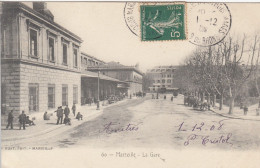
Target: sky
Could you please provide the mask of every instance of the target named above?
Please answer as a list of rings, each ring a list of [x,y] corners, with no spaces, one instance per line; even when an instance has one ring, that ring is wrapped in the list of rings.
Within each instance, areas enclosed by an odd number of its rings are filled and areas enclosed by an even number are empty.
[[[173,41],[141,42],[140,38],[132,33],[127,26],[124,19],[124,2],[47,2],[47,8],[54,14],[54,21],[81,37],[84,41],[80,50],[107,62],[111,61],[115,61],[125,65],[134,65],[139,62],[141,70],[145,72],[148,69],[154,66],[165,65],[177,65],[183,62],[183,60],[195,50],[197,46],[191,43],[187,40],[181,41]],[[245,33],[249,35],[253,35],[258,33],[260,28],[260,11],[259,13],[260,3],[226,3],[232,16],[232,23],[230,33],[241,34]]]

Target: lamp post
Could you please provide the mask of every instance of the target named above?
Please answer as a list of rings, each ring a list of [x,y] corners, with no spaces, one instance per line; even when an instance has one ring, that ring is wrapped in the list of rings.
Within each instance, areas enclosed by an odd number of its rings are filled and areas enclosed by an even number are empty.
[[[98,93],[97,98],[97,109],[95,110],[100,110],[99,101],[99,84],[100,76],[99,78],[100,71],[98,69],[98,90],[97,95]]]

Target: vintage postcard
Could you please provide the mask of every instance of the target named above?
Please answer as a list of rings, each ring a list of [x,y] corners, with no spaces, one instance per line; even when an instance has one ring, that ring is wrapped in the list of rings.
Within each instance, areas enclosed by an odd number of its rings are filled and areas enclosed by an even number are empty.
[[[260,162],[260,3],[173,2],[48,2],[41,1],[29,2],[16,1],[10,2],[0,2],[1,96],[1,168],[26,168],[30,167],[41,168],[105,168],[122,168],[260,168]]]

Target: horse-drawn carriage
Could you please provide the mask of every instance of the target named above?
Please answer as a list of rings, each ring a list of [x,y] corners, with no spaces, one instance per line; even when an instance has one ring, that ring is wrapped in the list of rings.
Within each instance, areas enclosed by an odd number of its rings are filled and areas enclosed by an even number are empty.
[[[186,105],[186,103],[189,107],[193,107],[193,109],[201,110],[205,111],[203,110],[209,110],[210,108],[210,104],[208,102],[204,101],[203,102],[199,100],[199,98],[195,96],[185,96],[184,99],[184,105]]]

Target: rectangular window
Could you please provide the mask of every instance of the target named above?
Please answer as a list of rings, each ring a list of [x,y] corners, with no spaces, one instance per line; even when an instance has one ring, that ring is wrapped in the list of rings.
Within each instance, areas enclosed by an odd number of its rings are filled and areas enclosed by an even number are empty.
[[[49,85],[48,88],[48,109],[55,108],[55,85]]]
[[[77,67],[78,65],[78,53],[77,49],[74,48],[73,51],[73,63],[74,67]]]
[[[68,60],[67,56],[68,52],[67,54],[67,48],[68,48],[67,44],[63,43],[63,64],[67,65],[67,58]]]
[[[78,102],[78,86],[74,85],[73,88],[73,103],[77,104]]]
[[[39,93],[39,85],[37,84],[29,84],[29,95],[28,93],[29,101],[29,111],[38,111]]]
[[[167,83],[171,83],[171,79],[170,81],[168,78]]]
[[[49,37],[49,61],[50,61],[54,62],[55,60],[55,58],[54,53],[55,55],[54,48],[55,47],[54,44],[55,40],[53,38]]]
[[[62,106],[68,105],[68,85],[62,85]]]
[[[37,39],[38,41],[37,36],[37,31],[33,29],[30,29],[30,55],[32,56],[36,56],[37,58],[38,54],[37,45],[38,44]]]

